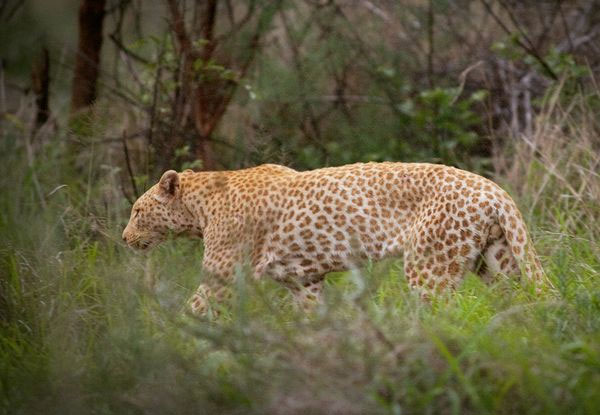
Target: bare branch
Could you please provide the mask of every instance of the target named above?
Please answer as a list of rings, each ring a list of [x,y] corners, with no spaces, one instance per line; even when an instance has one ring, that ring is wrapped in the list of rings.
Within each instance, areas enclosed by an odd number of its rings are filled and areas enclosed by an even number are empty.
[[[433,68],[434,46],[434,33],[435,17],[433,7],[433,0],[429,0],[428,5],[428,19],[427,24],[428,40],[427,63],[427,72],[428,78],[429,88],[433,88],[434,84],[433,75]]]
[[[204,41],[206,42],[203,51],[202,56],[204,61],[208,61],[211,57],[213,53],[216,46],[214,38],[214,29],[216,21],[217,1],[215,0],[209,0],[206,5],[206,10],[204,14],[204,20],[202,24],[202,36]]]
[[[548,75],[554,80],[558,80],[558,77],[546,62],[533,47],[533,45],[529,39],[518,25],[517,28],[524,38],[530,45],[527,45],[517,38],[515,41],[521,48],[535,59],[536,59],[544,69]],[[492,8],[486,0],[480,0],[488,12],[505,32],[506,34],[511,35],[512,33],[506,25],[493,10]],[[508,14],[514,19],[511,13]]]
[[[125,132],[123,132],[122,140],[124,155],[125,160],[128,173],[135,196],[137,198],[139,197],[139,193],[136,185],[130,158],[128,148],[126,142]]]
[[[124,46],[120,39],[118,39],[116,35],[113,33],[108,36],[117,48],[128,56],[132,58],[136,61],[143,64],[148,65],[150,64],[150,61],[149,61],[145,58],[137,54]]]
[[[237,22],[232,22],[232,28],[226,33],[219,36],[215,38],[216,42],[218,43],[226,39],[230,38],[242,29],[252,18],[256,9],[255,1],[251,1],[243,17]]]
[[[7,22],[11,20],[18,11],[25,3],[24,1],[20,0],[16,0],[12,7],[6,10],[7,12],[5,17],[4,15],[5,7],[9,6],[10,0],[6,0],[0,4],[0,19],[1,17],[4,22]]]
[[[176,36],[180,50],[180,52],[183,56],[189,54],[192,48],[192,44],[190,40],[189,36],[185,27],[185,22],[177,4],[177,0],[166,0],[169,7],[172,18],[172,29]]]

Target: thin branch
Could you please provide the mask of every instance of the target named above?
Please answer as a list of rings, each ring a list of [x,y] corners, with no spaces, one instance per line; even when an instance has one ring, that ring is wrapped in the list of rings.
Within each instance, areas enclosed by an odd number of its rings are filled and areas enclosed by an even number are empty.
[[[316,142],[323,151],[326,151],[323,145],[320,129],[311,105],[306,99],[305,89],[306,87],[306,83],[305,70],[301,58],[299,49],[295,42],[291,32],[291,28],[288,19],[284,10],[279,11],[292,54],[293,59],[300,88],[300,93],[302,102],[302,106],[311,126],[312,134],[303,127],[301,123],[301,128],[307,137]]]
[[[231,26],[232,28],[235,24],[235,16],[232,4],[231,5],[231,0],[226,0],[225,3],[227,12],[227,16],[229,20]]]
[[[385,13],[386,12],[368,0],[364,0],[360,3],[373,14],[377,16],[383,20],[387,23],[391,22],[391,18]]]
[[[118,49],[128,56],[132,58],[138,62],[147,65],[149,65],[151,62],[145,58],[137,54],[124,46],[122,42],[118,39],[114,32],[108,36]]]
[[[180,54],[186,55],[190,52],[192,48],[192,44],[190,40],[189,36],[185,27],[185,23],[178,6],[176,0],[166,0],[169,7],[172,18],[172,28],[177,38],[180,50]]]
[[[206,10],[204,16],[205,18],[202,24],[202,39],[206,42],[203,50],[202,57],[205,62],[211,58],[213,53],[216,46],[214,35],[214,30],[216,22],[217,0],[209,0],[206,6]]]
[[[507,13],[510,20],[514,26],[518,31],[529,46],[529,48],[534,49],[535,47],[532,40],[530,39],[528,35],[521,27],[518,20],[514,14],[511,8],[506,5],[503,0],[497,0],[500,5],[504,8]]]
[[[147,136],[148,145],[151,146],[153,141],[153,133],[155,125],[156,115],[156,109],[158,101],[158,92],[162,74],[162,64],[165,48],[161,43],[161,48],[158,56],[157,63],[157,67],[154,81],[152,99],[152,103],[150,109],[150,124],[148,138]]]
[[[125,186],[120,185],[120,189],[124,197],[126,198],[130,205],[133,205],[135,201],[131,198],[131,197],[126,191],[124,187]]]
[[[350,32],[354,39],[357,50],[363,57],[363,60],[370,63],[367,70],[385,94],[389,102],[389,108],[393,111],[395,115],[401,118],[403,115],[396,104],[397,102],[396,98],[390,90],[389,87],[389,81],[383,78],[382,75],[376,72],[372,69],[378,66],[375,59],[370,52],[370,48],[365,45],[356,28],[348,18],[339,5],[334,3],[334,11],[346,24]]]
[[[550,16],[549,22],[547,23],[543,13],[540,13],[539,16],[543,28],[542,32],[538,37],[536,44],[539,46],[543,45],[547,36],[554,27],[554,21],[558,13],[561,8],[562,0],[556,0]]]
[[[519,32],[523,34],[525,39],[531,46],[525,45],[519,38],[515,39],[518,46],[519,46],[540,63],[548,75],[554,80],[558,80],[558,76],[554,72],[547,63],[538,53],[534,48],[530,40],[518,26],[517,28]],[[480,0],[488,12],[505,32],[506,34],[511,35],[512,33],[511,31],[493,10],[486,0]],[[509,11],[509,15],[512,16],[512,15]]]
[[[219,43],[231,37],[237,33],[244,26],[250,21],[254,14],[256,7],[255,1],[252,1],[248,7],[243,17],[236,23],[232,22],[232,28],[228,32],[216,37],[215,40],[216,43]]]
[[[433,0],[429,0],[428,7],[428,40],[427,63],[427,73],[429,88],[432,89],[434,85],[433,76],[433,67],[434,45],[434,28],[435,20],[434,11]]]
[[[250,51],[240,69],[240,78],[243,78],[246,74],[251,64],[254,60],[257,51],[260,44],[260,41],[268,26],[272,22],[275,11],[271,12],[271,9],[279,11],[282,4],[282,0],[272,0],[269,5],[265,6],[266,11],[263,11],[263,16],[259,15],[257,25],[254,32],[248,47]],[[266,17],[264,17],[270,13],[272,14],[268,17],[268,21],[265,21]]]
[[[570,29],[565,17],[564,14],[562,7],[562,2],[558,2],[559,13],[565,34],[566,35],[569,46],[569,52],[573,52],[575,48],[574,45],[572,38]]]
[[[122,142],[123,146],[125,160],[128,173],[135,196],[137,198],[139,197],[139,193],[136,185],[130,158],[128,148],[126,142],[125,132],[123,132]]]
[[[122,59],[125,63],[130,72],[131,75],[133,79],[138,86],[141,92],[142,91],[149,89],[148,88],[140,78],[138,75],[138,71],[134,68],[131,62],[126,53],[123,52],[119,54]]]
[[[15,3],[12,8],[7,11],[6,17],[2,17],[4,7],[8,5],[10,1],[6,0],[8,1],[3,2],[1,7],[0,10],[0,16],[4,22],[7,22],[11,20],[17,12],[25,3],[24,1],[18,0]]]

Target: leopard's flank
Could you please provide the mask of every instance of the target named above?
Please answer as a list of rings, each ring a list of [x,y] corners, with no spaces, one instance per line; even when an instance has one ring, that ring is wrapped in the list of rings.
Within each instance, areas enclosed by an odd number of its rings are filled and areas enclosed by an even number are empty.
[[[201,313],[206,311],[209,298],[220,297],[237,264],[247,260],[256,277],[268,276],[288,286],[300,301],[310,301],[318,299],[325,274],[358,266],[367,258],[377,260],[392,256],[403,256],[405,274],[411,286],[428,293],[443,287],[456,287],[467,270],[473,270],[480,257],[486,265],[478,270],[487,280],[499,274],[524,276],[533,281],[542,281],[544,275],[522,217],[511,197],[495,183],[475,174],[443,165],[402,163],[359,163],[351,165],[300,172],[283,166],[265,165],[242,170],[217,172],[167,171],[158,182],[135,202],[129,222],[123,233],[123,239],[134,248],[147,249],[163,241],[168,234],[197,236],[204,239],[204,269],[213,277],[209,283],[201,285],[191,301],[192,310]]]

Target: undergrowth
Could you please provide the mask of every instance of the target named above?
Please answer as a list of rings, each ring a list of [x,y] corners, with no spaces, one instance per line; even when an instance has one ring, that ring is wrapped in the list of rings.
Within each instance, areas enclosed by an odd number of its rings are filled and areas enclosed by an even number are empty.
[[[447,293],[425,304],[407,287],[398,260],[368,265],[361,270],[331,275],[326,286],[326,301],[308,316],[293,309],[288,293],[271,281],[251,281],[242,270],[236,276],[235,299],[223,306],[218,319],[199,319],[188,314],[184,303],[202,279],[202,249],[198,241],[172,240],[146,255],[136,254],[124,246],[119,236],[127,220],[129,205],[122,196],[110,153],[99,149],[85,153],[86,167],[77,171],[64,156],[62,136],[40,146],[30,158],[18,132],[8,133],[0,143],[1,182],[0,207],[0,408],[3,413],[262,414],[354,414],[516,414],[600,414],[600,230],[597,125],[573,112],[552,107],[540,120],[538,141],[515,148],[510,160],[521,167],[509,170],[500,180],[515,196],[529,222],[546,270],[555,287],[537,295],[508,279],[488,286],[471,274],[457,291]]]

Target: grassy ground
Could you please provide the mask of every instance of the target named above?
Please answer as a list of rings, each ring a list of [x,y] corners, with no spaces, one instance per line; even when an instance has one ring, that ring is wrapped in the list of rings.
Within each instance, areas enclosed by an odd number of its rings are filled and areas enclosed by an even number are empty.
[[[589,143],[589,132],[581,124],[558,120],[559,128],[539,129],[544,151],[516,150],[510,161],[524,168],[510,168],[505,185],[514,193],[530,224],[545,267],[556,288],[536,296],[515,281],[503,280],[490,287],[469,275],[460,289],[424,305],[407,287],[398,261],[367,265],[362,271],[332,275],[326,288],[326,302],[308,317],[295,311],[286,292],[269,281],[250,283],[241,271],[237,277],[235,298],[215,321],[197,319],[185,314],[184,303],[201,279],[201,245],[187,240],[170,241],[144,257],[125,248],[119,238],[129,210],[119,190],[109,153],[96,150],[83,155],[84,174],[74,175],[60,145],[44,145],[31,158],[17,133],[0,142],[1,183],[0,214],[0,411],[7,413],[260,414],[264,413],[417,414],[516,414],[600,414],[600,305],[599,188],[597,147]]]

